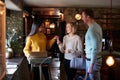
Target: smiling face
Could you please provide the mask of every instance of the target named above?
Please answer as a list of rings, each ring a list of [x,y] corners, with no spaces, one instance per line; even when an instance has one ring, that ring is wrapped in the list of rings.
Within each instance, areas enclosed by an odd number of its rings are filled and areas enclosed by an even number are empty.
[[[69,35],[71,33],[74,34],[75,32],[75,25],[71,23],[67,23],[66,27],[66,31]]]

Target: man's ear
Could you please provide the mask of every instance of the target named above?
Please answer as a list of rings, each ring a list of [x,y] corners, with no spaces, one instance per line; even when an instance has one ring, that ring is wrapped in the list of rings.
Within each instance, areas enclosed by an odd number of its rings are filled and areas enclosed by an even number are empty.
[[[89,14],[88,16],[87,14],[87,18],[90,18]]]
[[[90,16],[87,15],[86,18],[89,19],[90,19]]]

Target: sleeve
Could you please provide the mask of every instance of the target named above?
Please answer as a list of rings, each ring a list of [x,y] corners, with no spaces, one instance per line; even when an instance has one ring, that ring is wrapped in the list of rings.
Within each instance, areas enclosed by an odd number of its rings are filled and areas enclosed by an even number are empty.
[[[77,43],[76,47],[77,45],[77,51],[75,53],[79,54],[76,56],[80,56],[83,52],[82,41],[80,37],[78,37]]]
[[[95,33],[94,29],[92,27],[90,30],[89,36],[90,34],[90,38],[91,40],[90,41],[92,45],[90,45],[92,49],[91,50],[91,63],[94,64],[96,55],[97,53],[97,35]]]
[[[24,48],[23,51],[26,57],[28,57],[31,52],[31,45],[32,43],[30,37],[27,37],[26,39],[26,43]]]
[[[63,43],[61,43],[58,45],[59,49],[62,53],[65,53],[65,36],[63,39]]]

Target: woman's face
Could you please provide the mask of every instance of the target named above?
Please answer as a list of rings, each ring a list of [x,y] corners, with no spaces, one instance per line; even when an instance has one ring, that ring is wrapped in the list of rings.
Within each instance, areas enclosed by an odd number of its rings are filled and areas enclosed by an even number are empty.
[[[38,31],[40,32],[44,32],[44,28],[45,30],[44,26],[40,25],[42,26],[40,26]]]
[[[67,23],[66,27],[66,31],[68,34],[73,32],[73,26],[72,28],[71,24]]]

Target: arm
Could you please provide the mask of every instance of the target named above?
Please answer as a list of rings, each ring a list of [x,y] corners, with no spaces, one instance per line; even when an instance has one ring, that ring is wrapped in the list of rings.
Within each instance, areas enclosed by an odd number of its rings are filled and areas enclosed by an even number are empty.
[[[79,56],[83,54],[83,52],[82,41],[80,37],[77,38],[76,48],[77,48],[75,52],[73,53],[76,53],[77,56]]]
[[[56,41],[53,37],[51,40],[48,40],[47,45],[47,49],[49,50],[55,42]]]
[[[93,28],[91,28],[89,34],[89,36],[91,40],[90,41],[91,45],[90,45],[92,49],[91,52],[91,63],[89,69],[88,67],[88,72],[91,73],[93,72],[93,67],[95,62],[95,58],[97,53],[97,36],[96,36],[94,31]]]
[[[91,64],[94,64],[95,60],[95,57],[97,53],[97,36],[96,36],[94,31],[91,27],[91,30],[89,34],[90,36],[91,42],[90,40],[91,44],[92,45],[90,45],[92,49],[91,52]]]
[[[30,37],[27,37],[26,42],[26,44],[23,50],[24,53],[26,57],[29,57],[31,52],[31,42]]]
[[[60,38],[57,38],[57,42],[59,49],[62,53],[65,53],[65,38],[63,38],[63,43],[58,39]]]

